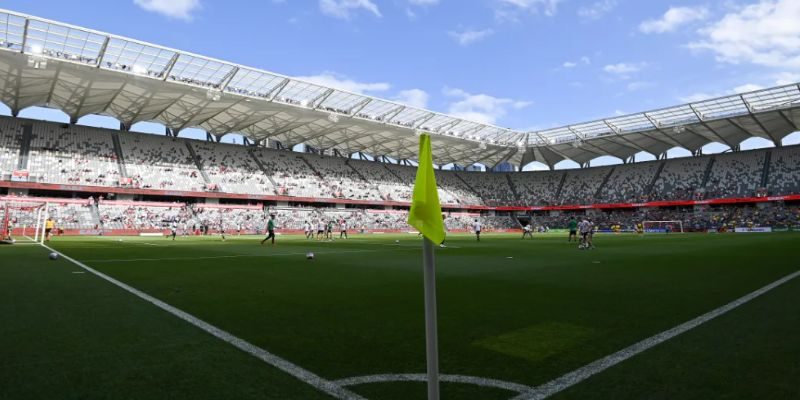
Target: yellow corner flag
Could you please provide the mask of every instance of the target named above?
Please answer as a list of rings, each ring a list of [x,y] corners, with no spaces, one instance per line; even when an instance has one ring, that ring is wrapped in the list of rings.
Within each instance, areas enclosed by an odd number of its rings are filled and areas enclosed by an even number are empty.
[[[417,229],[434,244],[441,244],[445,239],[445,231],[434,172],[431,147],[430,136],[423,133],[420,137],[418,160],[419,163],[416,176],[411,207],[407,223]]]

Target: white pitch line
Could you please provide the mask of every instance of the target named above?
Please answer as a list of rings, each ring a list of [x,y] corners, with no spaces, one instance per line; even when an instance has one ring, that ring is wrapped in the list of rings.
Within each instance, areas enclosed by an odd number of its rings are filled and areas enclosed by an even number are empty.
[[[522,393],[530,391],[533,387],[515,383],[492,379],[460,375],[450,375],[444,374],[439,376],[441,382],[470,384],[485,387],[490,387],[502,389],[518,393]],[[427,374],[383,374],[379,375],[374,375],[354,377],[337,380],[335,383],[343,387],[375,383],[404,382],[427,382]]]
[[[270,257],[284,256],[305,255],[307,252],[298,253],[286,253],[264,254],[238,255],[205,256],[193,257],[176,257],[154,258],[122,259],[96,259],[84,260],[87,262],[108,263],[117,262],[129,262],[152,261],[172,261],[193,260],[214,259],[237,258],[247,258]],[[376,252],[377,250],[346,250],[342,251],[322,252],[315,252],[315,254],[330,254],[355,253]]]
[[[512,399],[513,400],[539,400],[544,399],[579,383],[590,377],[653,347],[701,325],[730,311],[800,276],[799,270],[718,308],[684,323],[643,340],[617,352],[586,365],[578,369],[537,387]]]
[[[338,399],[347,400],[367,400],[361,396],[348,390],[332,381],[323,378],[299,366],[279,357],[232,334],[206,322],[192,315],[94,269],[42,243],[43,247],[59,254],[65,259],[106,281],[117,286],[126,291],[187,322],[219,339],[224,341],[272,366],[285,372],[305,383]]]

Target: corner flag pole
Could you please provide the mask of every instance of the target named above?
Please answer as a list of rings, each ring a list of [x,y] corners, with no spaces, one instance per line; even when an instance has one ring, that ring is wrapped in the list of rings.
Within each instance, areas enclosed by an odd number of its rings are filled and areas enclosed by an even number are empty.
[[[424,280],[425,311],[426,333],[426,350],[428,385],[428,400],[439,400],[440,396],[439,389],[438,344],[437,325],[437,313],[436,290],[435,267],[433,243],[427,238],[423,237]]]
[[[418,167],[415,181],[411,207],[409,213],[408,224],[418,229],[423,235],[424,286],[425,306],[426,345],[426,352],[428,387],[428,400],[440,400],[439,382],[436,290],[434,252],[434,244],[440,244],[444,242],[446,233],[444,227],[433,165],[430,135],[420,134]]]

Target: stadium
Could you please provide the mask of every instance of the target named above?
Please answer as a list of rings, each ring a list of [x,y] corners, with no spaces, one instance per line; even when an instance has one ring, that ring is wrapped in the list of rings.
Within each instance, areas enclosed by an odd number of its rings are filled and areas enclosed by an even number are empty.
[[[8,10],[0,10],[0,99],[10,115],[0,117],[0,218],[4,245],[0,246],[1,399],[67,398],[424,399],[429,383],[421,238],[408,221],[423,160],[417,158],[420,138],[429,136],[446,241],[435,249],[438,297],[438,377],[444,399],[691,398],[799,398],[800,279],[794,250],[800,229],[800,147],[783,141],[800,130],[800,82],[540,130],[515,130],[126,37]],[[69,122],[37,120],[23,115],[32,106],[60,111]],[[585,221],[591,224],[587,246],[568,240],[569,231]],[[79,123],[88,114],[115,118],[118,130]],[[136,132],[134,124],[159,123],[163,134]],[[769,142],[769,147],[743,150],[741,144],[756,137]],[[723,153],[703,154],[710,142],[728,147]],[[205,139],[181,136],[189,128],[205,131]],[[599,157],[614,157],[619,163],[592,166]],[[242,135],[239,143],[222,142],[231,134]],[[540,171],[525,170],[532,162],[547,167]],[[669,157],[676,147],[692,155]],[[579,168],[557,168],[566,159]],[[636,161],[643,152],[655,159]],[[268,231],[278,236],[263,243]]]

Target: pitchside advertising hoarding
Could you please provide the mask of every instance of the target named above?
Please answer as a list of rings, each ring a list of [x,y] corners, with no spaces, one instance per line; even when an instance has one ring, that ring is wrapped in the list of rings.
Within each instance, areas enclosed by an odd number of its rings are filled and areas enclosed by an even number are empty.
[[[770,233],[774,230],[770,227],[739,227],[735,228],[735,233]]]

